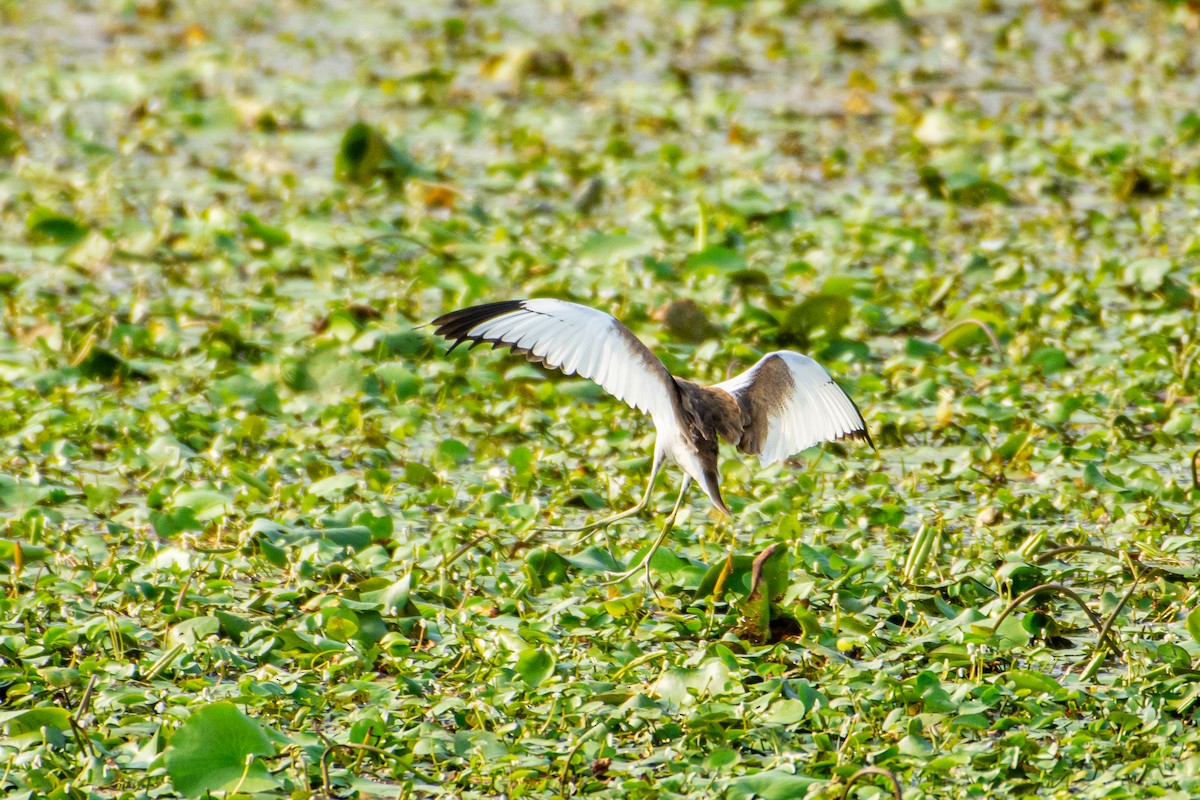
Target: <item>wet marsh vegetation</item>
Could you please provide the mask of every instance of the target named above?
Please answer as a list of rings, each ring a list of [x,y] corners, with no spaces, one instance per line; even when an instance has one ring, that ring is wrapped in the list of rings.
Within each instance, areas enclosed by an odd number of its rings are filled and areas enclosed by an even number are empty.
[[[387,3],[112,0],[0,3],[0,791],[13,798],[288,797],[842,797],[905,797],[1193,797],[1200,789],[1200,607],[1195,529],[1200,267],[1200,17],[1193,2],[911,2]],[[782,347],[817,357],[857,401],[880,450],[832,444],[766,470],[735,457],[722,461],[722,489],[737,521],[723,525],[694,494],[652,566],[657,590],[601,582],[651,541],[674,496],[661,480],[649,512],[571,549],[535,528],[583,522],[634,504],[648,473],[652,426],[593,386],[484,350],[447,356],[423,323],[464,305],[531,295],[576,300],[616,314],[680,376],[710,384]]]

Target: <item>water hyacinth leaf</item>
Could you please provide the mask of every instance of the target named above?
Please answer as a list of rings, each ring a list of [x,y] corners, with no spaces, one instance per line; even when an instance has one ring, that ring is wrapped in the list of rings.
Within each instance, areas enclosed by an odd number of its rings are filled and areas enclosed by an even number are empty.
[[[595,546],[591,546],[581,552],[574,555],[563,555],[564,559],[571,565],[581,570],[596,572],[615,572],[620,570],[622,565],[606,550]]]
[[[246,236],[259,240],[266,249],[285,246],[291,242],[291,235],[285,230],[265,224],[254,214],[248,212],[242,214],[240,218],[245,227]]]
[[[404,479],[408,484],[416,486],[428,486],[437,482],[437,475],[426,465],[416,461],[409,461],[404,466]]]
[[[740,759],[737,751],[732,748],[726,747],[715,749],[704,759],[704,769],[711,771],[718,771],[736,764]]]
[[[945,332],[938,337],[936,343],[949,352],[959,352],[989,344],[987,333],[979,323],[987,326],[995,332],[1003,329],[1003,318],[976,308],[968,316],[964,316],[956,321],[946,325]],[[968,323],[967,320],[975,321]]]
[[[236,643],[240,641],[242,635],[254,627],[254,623],[250,618],[222,610],[217,610],[213,613],[219,623],[220,632]]]
[[[1145,292],[1152,292],[1161,288],[1165,279],[1171,272],[1173,268],[1172,262],[1168,258],[1153,257],[1134,260],[1126,267],[1126,284],[1136,287]]]
[[[568,579],[570,562],[555,551],[544,548],[535,548],[527,554],[525,562],[527,574],[535,587],[540,588],[550,585],[562,584]]]
[[[360,598],[365,602],[378,604],[387,613],[400,615],[415,616],[419,614],[411,600],[411,594],[414,582],[414,574],[410,572],[401,579],[391,583],[380,589],[363,592]]]
[[[28,564],[46,560],[53,552],[47,548],[18,541],[10,541],[0,540],[0,562]]]
[[[998,183],[971,172],[955,172],[945,178],[944,189],[951,201],[968,206],[977,206],[993,203],[1010,206],[1014,201],[1006,188]]]
[[[806,796],[813,784],[818,783],[817,779],[775,768],[736,778],[730,785],[726,795],[733,800],[789,800],[793,798]]]
[[[406,152],[390,143],[377,129],[361,121],[348,127],[342,137],[335,164],[335,174],[339,179],[354,183],[367,184],[376,179],[380,179],[395,187],[399,187],[410,178],[427,175]]]
[[[541,648],[531,648],[523,651],[519,654],[515,665],[516,672],[530,688],[536,688],[542,683],[553,673],[555,666],[555,659],[549,651]]]
[[[850,301],[844,296],[832,294],[818,294],[807,298],[787,312],[781,325],[781,332],[798,341],[806,341],[813,334],[819,332],[831,337],[836,336],[850,320],[852,311]]]
[[[45,485],[36,485],[28,483],[12,481],[0,482],[0,506],[18,514],[23,514],[31,508],[49,498],[53,492],[53,487]]]
[[[29,733],[34,733],[46,727],[65,733],[71,729],[69,712],[65,709],[53,707],[37,707],[38,708],[13,710],[0,712],[0,730],[4,731],[7,736],[18,736]]]
[[[438,446],[438,453],[448,462],[452,464],[460,464],[466,462],[470,457],[470,451],[466,444],[458,440],[453,439],[449,439],[441,442]]]
[[[945,350],[941,344],[911,337],[906,340],[905,349],[905,353],[908,357],[918,359],[932,358],[945,352]]]
[[[359,633],[360,627],[358,615],[349,609],[342,607],[327,607],[322,609],[321,615],[324,621],[324,631],[328,637],[338,642],[347,642]]]
[[[1069,361],[1066,355],[1061,349],[1054,347],[1042,347],[1030,354],[1026,362],[1035,367],[1044,375],[1049,376],[1059,372],[1068,367]]]
[[[201,616],[178,623],[169,630],[167,637],[167,644],[171,647],[178,645],[192,645],[218,633],[221,625],[220,619],[215,616]]]
[[[649,253],[649,243],[640,237],[624,233],[600,233],[589,237],[580,247],[578,255],[582,262],[592,264],[609,264]]]
[[[507,460],[510,466],[519,474],[529,473],[534,459],[532,451],[528,448],[523,446],[514,447],[509,453]]]
[[[642,607],[644,603],[644,595],[635,592],[618,597],[606,600],[602,603],[606,612],[615,618],[620,618],[639,611]]]
[[[197,519],[195,511],[189,507],[183,507],[168,511],[149,511],[149,520],[157,535],[166,538],[170,538],[184,532],[204,530],[204,525]]]
[[[1190,611],[1186,618],[1186,624],[1187,630],[1193,641],[1200,644],[1200,606]]]
[[[1178,645],[1170,643],[1163,643],[1157,648],[1156,656],[1159,661],[1176,669],[1185,669],[1190,668],[1193,659],[1186,649]]]
[[[299,543],[308,540],[321,540],[356,551],[369,547],[374,538],[372,531],[365,526],[358,525],[354,526],[318,529],[304,529],[291,534],[285,539],[290,543]]]
[[[384,386],[394,393],[397,399],[404,399],[413,397],[420,391],[422,384],[421,378],[404,364],[381,364],[375,371],[376,376]]]
[[[1035,696],[1039,694],[1047,694],[1055,698],[1066,690],[1052,677],[1036,671],[1019,669],[1009,670],[1006,674],[1018,691],[1032,692]]]
[[[699,252],[688,255],[687,260],[687,266],[689,270],[700,271],[712,271],[720,273],[736,273],[745,271],[747,267],[745,259],[737,253],[725,247],[717,245],[712,245]]]
[[[278,785],[278,781],[268,771],[262,757],[274,754],[275,748],[260,724],[246,716],[231,703],[219,702],[197,709],[171,737],[166,753],[167,772],[176,790],[186,797],[199,797],[207,793],[236,789],[250,793],[270,790]]]
[[[695,594],[696,600],[711,596],[718,600],[727,588],[745,594],[749,593],[754,556],[744,555],[736,555],[731,558],[721,559],[708,568],[704,574]]]
[[[359,476],[349,473],[342,473],[333,475],[315,482],[307,488],[310,493],[319,497],[326,498],[338,497],[344,495],[347,491],[356,486],[359,480]]]
[[[233,505],[233,499],[224,493],[207,489],[199,489],[181,492],[173,498],[173,503],[176,509],[190,509],[194,514],[197,520],[204,521],[230,511]]]
[[[27,230],[33,239],[63,246],[72,246],[83,241],[89,234],[88,226],[69,216],[57,213],[45,208],[37,208],[28,215],[26,222]]]
[[[1125,491],[1125,487],[1115,483],[1113,478],[1107,475],[1094,463],[1089,463],[1084,467],[1083,474],[1083,480],[1089,486],[1102,492],[1115,493],[1121,493]]]
[[[654,684],[653,690],[656,695],[676,707],[693,704],[698,701],[721,695],[729,691],[732,685],[732,679],[728,665],[721,658],[709,658],[696,668],[676,668],[666,671]]]

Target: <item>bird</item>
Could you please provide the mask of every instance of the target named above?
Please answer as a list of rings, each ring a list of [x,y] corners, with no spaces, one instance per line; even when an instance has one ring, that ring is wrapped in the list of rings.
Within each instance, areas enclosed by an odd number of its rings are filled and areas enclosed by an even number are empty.
[[[650,560],[669,534],[692,482],[698,484],[722,516],[732,515],[721,494],[718,466],[719,441],[729,442],[741,453],[758,456],[762,467],[780,461],[823,441],[861,440],[876,448],[858,406],[819,363],[806,355],[786,350],[771,351],[743,373],[709,387],[671,374],[661,360],[621,322],[605,311],[560,299],[537,298],[492,302],[451,311],[431,321],[435,334],[451,342],[447,355],[465,342],[508,348],[541,366],[592,380],[616,398],[651,417],[656,433],[649,478],[641,499],[631,508],[581,527],[557,530],[590,530],[638,514],[649,504],[657,476],[669,461],[679,466],[684,476],[675,504],[657,539],[638,564],[617,576],[621,580],[645,567],[648,577]]]

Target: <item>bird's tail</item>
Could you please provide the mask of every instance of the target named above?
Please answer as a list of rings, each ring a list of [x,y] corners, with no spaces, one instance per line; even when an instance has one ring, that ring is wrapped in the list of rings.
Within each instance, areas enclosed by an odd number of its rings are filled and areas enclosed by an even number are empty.
[[[703,480],[700,482],[702,487],[715,507],[727,517],[732,516],[721,495],[719,484],[719,478],[714,464],[704,469]]]

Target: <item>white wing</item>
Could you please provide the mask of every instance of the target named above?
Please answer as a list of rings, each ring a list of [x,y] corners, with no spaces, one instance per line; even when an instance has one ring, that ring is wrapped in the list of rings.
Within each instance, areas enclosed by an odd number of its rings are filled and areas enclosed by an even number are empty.
[[[777,351],[765,356],[749,370],[716,386],[732,395],[742,408],[744,419],[743,441],[738,445],[740,451],[759,455],[762,465],[782,460],[820,442],[849,438],[864,439],[873,446],[864,420],[855,404],[820,365],[809,357],[791,351]]]
[[[454,341],[451,351],[464,341],[506,346],[547,367],[559,369],[567,375],[577,374],[594,381],[614,396],[635,408],[649,413],[660,432],[678,428],[674,379],[659,359],[625,326],[609,314],[583,305],[551,299],[533,299],[491,303],[451,312],[434,320],[436,334]]]

